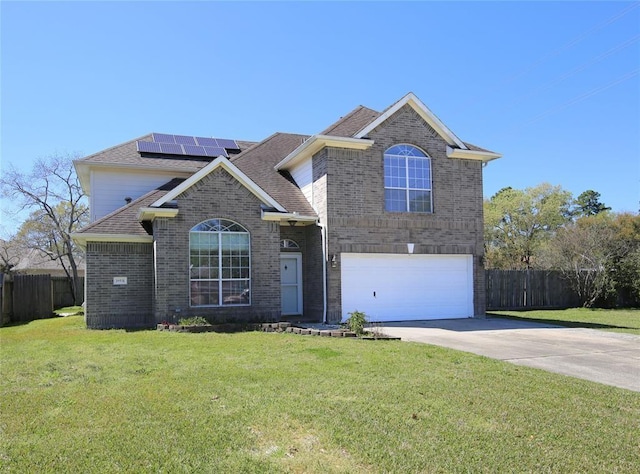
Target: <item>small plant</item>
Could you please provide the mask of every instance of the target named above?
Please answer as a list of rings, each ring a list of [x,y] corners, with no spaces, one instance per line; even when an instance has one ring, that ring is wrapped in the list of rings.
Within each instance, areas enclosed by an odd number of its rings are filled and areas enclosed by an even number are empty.
[[[179,321],[179,325],[184,326],[208,326],[209,322],[204,318],[200,316],[192,316],[194,317],[181,318]]]
[[[369,335],[375,339],[380,339],[388,337],[384,334],[382,327],[382,325],[378,322],[370,325],[368,332]]]
[[[360,336],[364,333],[364,328],[367,321],[365,312],[356,311],[349,313],[349,317],[346,322],[350,330]]]

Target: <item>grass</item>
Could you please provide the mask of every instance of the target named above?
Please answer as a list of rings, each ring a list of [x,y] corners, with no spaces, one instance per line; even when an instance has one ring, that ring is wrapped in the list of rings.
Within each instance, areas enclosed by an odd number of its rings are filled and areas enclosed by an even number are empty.
[[[84,328],[81,316],[36,321],[0,329],[1,346],[0,409],[0,470],[6,472],[348,472],[636,472],[640,462],[640,393],[566,377],[435,346],[393,341],[366,341],[270,333],[196,334],[148,331],[91,331]]]
[[[537,321],[571,327],[584,327],[598,329],[608,331],[620,332],[640,335],[640,309],[605,309],[573,308],[572,309],[560,310],[518,311],[492,311],[489,315],[525,320]]]

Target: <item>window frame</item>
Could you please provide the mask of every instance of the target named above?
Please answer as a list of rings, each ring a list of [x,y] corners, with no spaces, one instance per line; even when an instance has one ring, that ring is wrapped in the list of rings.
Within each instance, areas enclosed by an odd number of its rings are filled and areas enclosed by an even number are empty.
[[[283,251],[301,251],[300,247],[297,241],[293,240],[294,239],[284,238],[286,239],[281,239],[280,244],[280,250]]]
[[[252,297],[251,280],[251,237],[249,231],[242,225],[229,219],[219,218],[211,218],[198,223],[189,230],[189,307],[195,308],[210,307],[229,307],[250,306]],[[192,238],[193,234],[216,235],[216,244],[205,248],[199,248],[200,252],[209,251],[209,259],[213,258],[217,259],[217,266],[197,266],[199,272],[205,269],[209,272],[209,278],[194,277],[193,270],[193,258],[202,259],[204,254],[193,255]],[[217,282],[217,304],[194,304],[193,297],[193,287],[195,282]],[[225,236],[233,236],[231,235],[246,236],[246,242],[238,242],[242,246],[246,245],[247,253],[246,257],[242,255],[234,255],[227,253],[232,246],[227,247],[225,254]],[[246,282],[246,287],[239,296],[240,302],[225,302],[226,298],[237,295],[225,295],[225,283]],[[235,278],[223,276],[234,269],[238,269],[248,276]],[[235,257],[241,261],[246,258],[246,266],[242,264],[236,267],[225,265],[231,259],[232,264]],[[244,292],[247,292],[246,301],[242,301]],[[217,277],[211,279],[211,273],[215,273]],[[211,291],[207,295],[211,297]]]
[[[432,161],[429,155],[419,147],[406,143],[398,143],[386,149],[383,156],[384,211],[389,212],[401,212],[423,214],[433,214],[433,190]],[[427,163],[428,179],[427,187],[410,186],[412,181],[424,180],[425,177],[411,176],[411,170],[410,161],[411,159]],[[411,193],[428,192],[429,196],[429,210],[411,210]],[[388,204],[391,199],[388,195],[388,191],[401,191],[404,198],[402,201],[396,198],[395,202],[404,202],[404,209],[398,210]],[[395,167],[399,170],[398,161],[402,161],[404,176],[394,176],[392,172],[392,164],[388,164],[388,160],[396,159]],[[400,186],[393,186],[386,184],[392,180],[404,181],[404,185]]]

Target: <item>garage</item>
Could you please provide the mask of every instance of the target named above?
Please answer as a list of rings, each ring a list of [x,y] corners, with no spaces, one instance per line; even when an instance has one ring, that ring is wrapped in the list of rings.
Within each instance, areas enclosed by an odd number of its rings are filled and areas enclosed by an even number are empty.
[[[464,318],[473,317],[473,260],[471,255],[415,255],[342,253],[341,261],[342,319],[346,320],[349,313],[357,310],[365,313],[370,321],[391,321]]]

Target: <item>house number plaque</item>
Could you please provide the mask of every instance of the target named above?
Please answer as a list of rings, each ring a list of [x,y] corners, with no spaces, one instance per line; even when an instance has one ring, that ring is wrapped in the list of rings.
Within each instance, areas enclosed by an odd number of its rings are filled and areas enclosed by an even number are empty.
[[[127,285],[127,277],[114,277],[113,280],[113,285]]]

